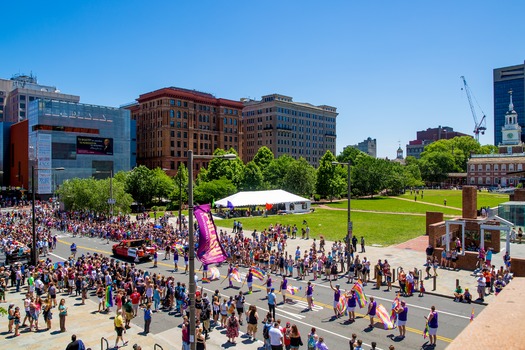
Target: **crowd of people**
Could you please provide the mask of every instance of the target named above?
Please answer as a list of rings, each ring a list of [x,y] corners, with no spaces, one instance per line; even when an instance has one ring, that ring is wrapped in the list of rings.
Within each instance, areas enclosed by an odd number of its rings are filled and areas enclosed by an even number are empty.
[[[0,284],[4,292],[10,288],[16,292],[27,291],[23,306],[24,312],[15,304],[9,305],[9,331],[18,337],[21,328],[36,330],[42,328],[38,321],[42,313],[46,330],[52,329],[53,309],[58,311],[60,332],[66,332],[67,309],[66,300],[58,295],[80,296],[84,304],[89,292],[97,297],[99,313],[115,314],[116,344],[127,344],[123,337],[133,318],[141,316],[144,321],[144,333],[148,334],[153,314],[161,310],[172,310],[182,318],[182,341],[185,350],[189,343],[187,308],[188,292],[185,282],[173,276],[152,272],[132,262],[122,262],[97,253],[73,254],[64,263],[55,263],[47,256],[57,246],[56,231],[68,232],[74,236],[96,237],[109,243],[129,239],[142,239],[165,253],[165,259],[173,259],[174,271],[178,271],[179,258],[183,258],[186,274],[188,263],[188,229],[186,221],[173,227],[164,216],[155,222],[144,215],[133,221],[129,215],[110,218],[90,213],[61,212],[43,202],[37,206],[37,244],[42,260],[32,267],[19,263],[0,269]],[[197,348],[205,348],[209,334],[215,328],[225,328],[228,341],[235,344],[241,325],[246,321],[246,334],[255,341],[259,323],[263,322],[263,339],[268,350],[278,342],[295,349],[304,344],[310,349],[328,349],[325,339],[314,330],[303,339],[294,324],[282,325],[275,315],[275,287],[278,287],[286,303],[287,278],[336,281],[341,273],[347,272],[348,282],[362,280],[364,285],[374,276],[376,289],[386,284],[388,290],[392,289],[392,268],[386,259],[381,259],[375,264],[360,255],[365,253],[365,239],[361,237],[359,254],[357,236],[350,242],[337,241],[328,247],[324,238],[312,238],[310,248],[303,250],[291,243],[297,238],[310,239],[310,229],[305,221],[302,226],[274,224],[262,231],[245,232],[237,221],[231,235],[221,230],[218,237],[227,251],[230,270],[246,267],[249,293],[253,279],[251,267],[256,267],[265,273],[269,309],[262,321],[254,304],[245,311],[243,291],[234,297],[223,297],[218,290],[210,297],[202,289],[196,293]],[[20,245],[30,246],[32,241],[31,230],[31,214],[29,210],[13,210],[0,213],[1,246],[4,252],[10,252]],[[400,290],[403,296],[411,296],[416,291],[424,294],[424,287],[416,268],[405,272],[401,267],[397,272]],[[351,291],[348,298],[349,321],[355,322],[355,297]],[[310,309],[313,305],[313,285],[309,282],[304,292]],[[430,329],[437,328],[437,314],[434,309],[429,316]],[[372,325],[375,312],[373,299],[368,310]],[[456,290],[458,300],[468,300],[462,290]],[[362,341],[355,339],[351,346],[355,349],[360,349]],[[274,285],[271,279],[272,274],[281,278],[280,284]],[[406,309],[401,308],[399,312],[406,323]],[[500,283],[489,283],[497,289],[505,286]],[[400,336],[404,336],[404,324],[400,324]],[[432,260],[431,266],[436,274],[437,264]],[[334,313],[336,302],[340,299],[334,294]],[[333,292],[340,293],[338,285]]]

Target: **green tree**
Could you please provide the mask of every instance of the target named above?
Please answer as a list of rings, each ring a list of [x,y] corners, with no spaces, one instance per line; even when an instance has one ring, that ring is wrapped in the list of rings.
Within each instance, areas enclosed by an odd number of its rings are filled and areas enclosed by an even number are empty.
[[[267,168],[274,159],[275,158],[273,152],[266,146],[260,147],[253,159],[253,161],[264,173],[264,169]]]
[[[171,195],[175,188],[175,184],[174,180],[167,175],[165,171],[158,167],[152,170],[152,177],[153,181],[152,185],[153,189],[153,198],[156,198],[158,202],[159,200],[168,198]]]
[[[216,180],[223,178],[230,179],[236,187],[240,185],[244,177],[244,165],[241,159],[239,158],[235,149],[232,148],[227,152],[221,149],[216,149],[213,155],[217,155],[234,154],[238,156],[234,159],[230,160],[222,158],[213,158],[209,163],[207,170],[206,181]]]
[[[129,174],[126,180],[125,188],[126,192],[130,193],[132,197],[135,201],[140,203],[146,206],[150,206],[152,204],[155,193],[155,177],[153,171],[143,165],[141,165],[133,169]]]
[[[244,174],[244,178],[241,186],[239,187],[243,190],[248,190],[250,191],[263,189],[264,185],[264,180],[262,172],[258,165],[253,161],[246,164]]]
[[[363,154],[367,154],[363,152],[354,147],[350,146],[346,146],[343,150],[337,157],[337,161],[346,163],[350,162],[352,164],[356,164],[356,160],[358,156]]]
[[[314,168],[302,157],[298,160],[291,164],[285,176],[284,181],[284,189],[295,194],[307,196],[309,198],[313,193],[315,189],[316,177],[316,172]]]
[[[426,153],[424,157],[422,156],[419,162],[419,167],[421,171],[421,175],[423,180],[429,182],[435,182],[439,183],[443,181],[448,178],[448,173],[458,171],[456,163],[453,155],[449,152],[440,152],[434,151]]]
[[[223,198],[238,192],[236,187],[231,180],[224,178],[220,179],[214,180],[207,182],[202,182],[197,185],[194,189],[194,201],[201,204],[208,203],[212,203],[214,200]]]
[[[316,179],[316,193],[325,198],[332,197],[341,194],[339,193],[335,193],[335,188],[333,186],[337,184],[336,175],[336,165],[332,164],[332,162],[336,161],[336,157],[328,150],[320,159],[319,166],[317,170]]]
[[[266,182],[265,187],[267,189],[283,189],[284,185],[285,177],[291,165],[295,163],[295,159],[288,155],[284,155],[272,160],[269,165],[263,173]]]
[[[352,168],[352,191],[353,193],[361,196],[370,195],[371,197],[386,187],[384,181],[387,174],[388,166],[389,161],[374,158],[362,153],[356,159],[356,161]]]
[[[188,189],[188,170],[184,164],[185,163],[179,163],[178,169],[176,174],[173,178],[175,183],[175,186],[170,198],[173,202],[177,202],[179,207],[188,200],[187,187]],[[205,169],[200,169],[203,170]]]

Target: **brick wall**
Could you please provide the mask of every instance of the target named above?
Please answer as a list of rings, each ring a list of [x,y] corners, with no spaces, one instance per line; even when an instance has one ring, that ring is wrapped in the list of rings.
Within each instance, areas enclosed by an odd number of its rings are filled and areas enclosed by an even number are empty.
[[[429,235],[429,226],[436,223],[443,222],[443,213],[439,212],[426,212],[426,235]]]
[[[462,193],[462,218],[477,219],[477,190],[475,186],[463,186]]]
[[[511,271],[514,275],[514,277],[525,277],[525,259],[519,258],[511,258]]]

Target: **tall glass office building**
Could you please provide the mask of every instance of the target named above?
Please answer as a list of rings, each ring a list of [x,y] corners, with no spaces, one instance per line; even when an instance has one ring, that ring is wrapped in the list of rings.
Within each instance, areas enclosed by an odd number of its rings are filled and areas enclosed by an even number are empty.
[[[124,109],[44,99],[30,102],[28,117],[29,136],[28,140],[29,152],[29,171],[28,178],[31,178],[31,165],[35,166],[37,170],[35,186],[38,194],[52,194],[55,188],[65,180],[76,177],[85,178],[93,176],[99,178],[109,177],[113,173],[130,170],[130,112]],[[64,167],[63,171],[50,170]]]
[[[509,91],[512,90],[514,109],[518,115],[518,122],[521,127],[525,129],[525,91],[524,64],[494,69],[493,81],[494,87],[494,143],[497,147],[502,141],[502,128],[505,124],[505,116],[509,106]],[[522,141],[525,141],[525,133],[522,133]]]

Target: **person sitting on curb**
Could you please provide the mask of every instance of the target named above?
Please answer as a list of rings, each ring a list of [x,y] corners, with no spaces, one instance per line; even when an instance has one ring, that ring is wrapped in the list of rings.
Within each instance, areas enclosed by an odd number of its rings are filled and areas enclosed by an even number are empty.
[[[468,288],[465,288],[465,293],[463,295],[463,302],[468,303],[470,304],[472,301],[472,295],[470,293]]]
[[[454,301],[457,302],[462,302],[463,300],[463,291],[460,285],[458,285],[454,292],[454,297],[455,297]]]

